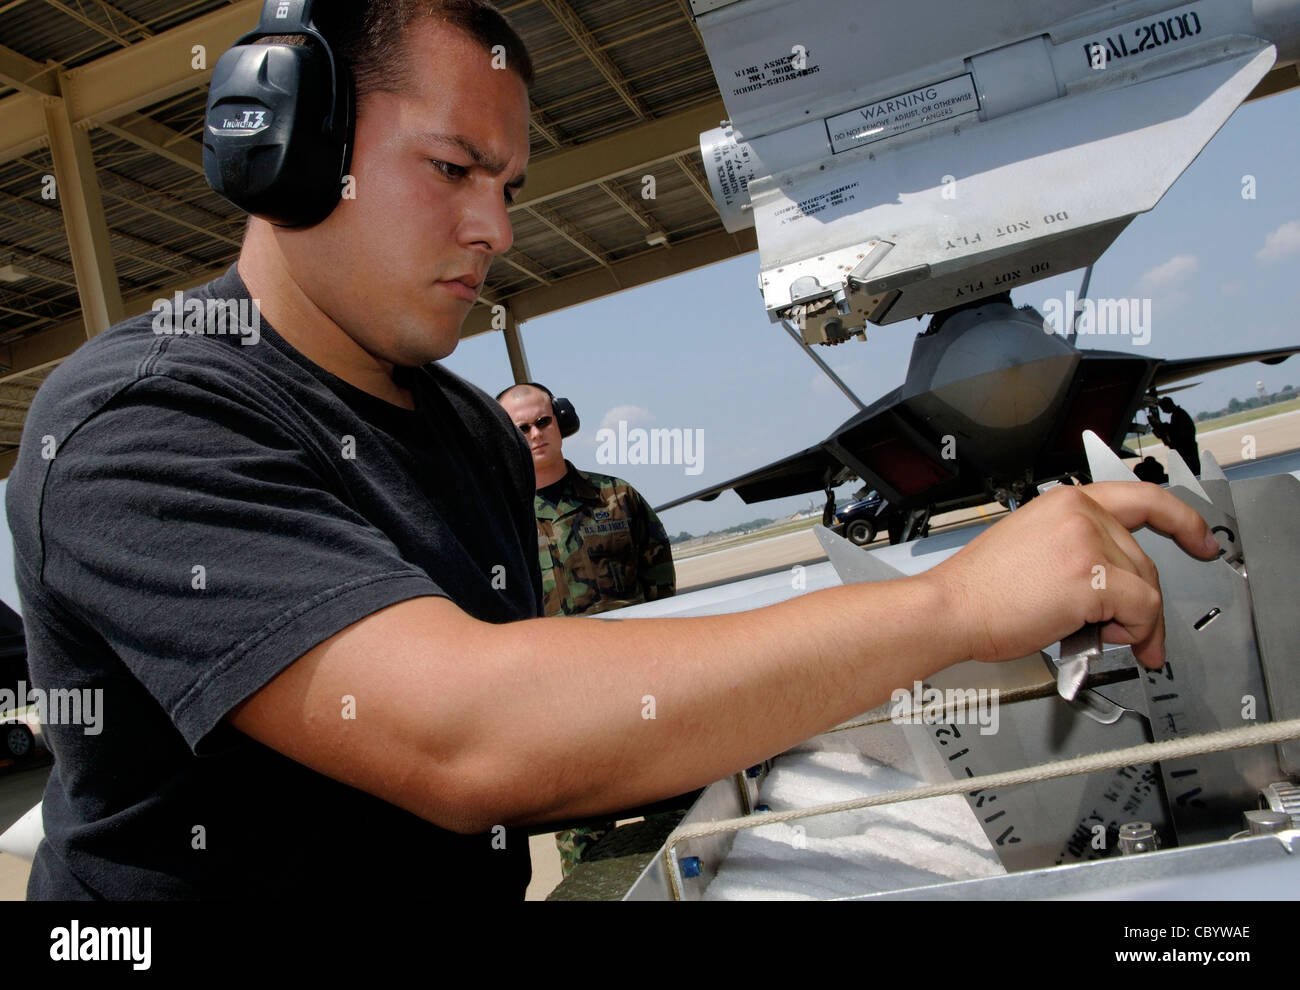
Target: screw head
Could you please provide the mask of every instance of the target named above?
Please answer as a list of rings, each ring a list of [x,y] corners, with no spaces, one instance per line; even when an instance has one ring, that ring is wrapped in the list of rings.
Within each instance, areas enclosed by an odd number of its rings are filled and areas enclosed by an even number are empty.
[[[1118,848],[1121,855],[1128,855],[1153,851],[1160,846],[1158,834],[1150,822],[1130,822],[1120,826],[1118,838]]]

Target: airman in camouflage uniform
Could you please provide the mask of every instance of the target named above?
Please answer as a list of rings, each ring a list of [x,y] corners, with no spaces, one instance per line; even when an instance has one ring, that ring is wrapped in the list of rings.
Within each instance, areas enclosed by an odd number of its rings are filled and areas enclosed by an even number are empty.
[[[539,493],[535,498],[545,615],[594,614],[675,594],[675,573],[667,534],[654,512],[638,492],[619,478],[578,470],[566,461],[565,489],[554,504]]]
[[[507,390],[497,397],[528,440],[539,485],[534,505],[538,528],[538,548],[543,581],[544,611],[547,616],[590,615],[675,594],[675,574],[667,533],[651,507],[631,485],[616,477],[578,470],[561,455],[562,438],[556,418],[554,397],[543,386],[531,385]],[[566,877],[588,848],[615,827],[613,821],[594,827],[581,827],[556,833]]]

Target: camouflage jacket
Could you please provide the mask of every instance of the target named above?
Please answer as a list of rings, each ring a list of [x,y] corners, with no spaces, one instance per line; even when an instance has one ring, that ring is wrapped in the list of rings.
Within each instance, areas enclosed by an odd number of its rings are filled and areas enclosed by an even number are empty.
[[[578,470],[566,461],[569,470],[556,505],[537,494],[535,498],[539,554],[543,583],[544,608],[546,616],[591,614],[674,595],[675,575],[667,533],[647,501],[626,482],[610,476]]]

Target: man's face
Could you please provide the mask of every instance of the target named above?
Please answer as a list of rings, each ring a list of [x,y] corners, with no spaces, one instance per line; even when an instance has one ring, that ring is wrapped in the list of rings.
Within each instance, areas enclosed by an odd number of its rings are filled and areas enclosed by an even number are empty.
[[[525,84],[511,69],[492,68],[492,54],[459,30],[426,17],[412,25],[407,34],[408,69],[401,92],[370,92],[359,103],[351,172],[355,179],[355,199],[343,199],[324,222],[303,231],[281,231],[278,237],[295,278],[312,301],[369,354],[397,365],[417,366],[450,355],[493,258],[509,249],[513,238],[506,201],[519,188],[527,161],[529,105]]]
[[[518,387],[503,395],[500,401],[513,422],[524,434],[528,442],[533,459],[536,477],[543,477],[549,469],[554,468],[563,462],[562,439],[549,397],[542,391],[529,387]],[[537,422],[549,417],[545,426],[538,426]]]

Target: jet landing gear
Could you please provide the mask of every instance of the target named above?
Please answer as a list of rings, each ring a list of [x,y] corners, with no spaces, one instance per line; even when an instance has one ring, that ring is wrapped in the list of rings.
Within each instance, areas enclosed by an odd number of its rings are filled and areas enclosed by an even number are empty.
[[[1006,486],[998,486],[993,489],[994,500],[1010,511],[1014,511],[1039,493],[1033,484],[1021,480],[1017,480]]]
[[[928,506],[901,512],[890,513],[888,527],[890,544],[892,545],[928,536],[930,528],[929,522],[933,507]]]

